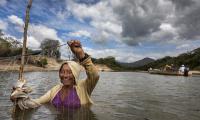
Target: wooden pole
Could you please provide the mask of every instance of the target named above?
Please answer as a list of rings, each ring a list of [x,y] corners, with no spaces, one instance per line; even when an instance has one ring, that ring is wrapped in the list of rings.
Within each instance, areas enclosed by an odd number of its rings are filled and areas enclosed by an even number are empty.
[[[22,53],[21,60],[21,64],[19,72],[19,81],[23,82],[24,80],[23,71],[24,73],[24,67],[25,57],[26,51],[27,37],[27,33],[29,21],[30,16],[29,18],[30,15],[29,15],[32,3],[32,0],[29,0],[29,2],[26,9],[25,23],[24,30],[24,36],[23,34],[24,38],[23,43]]]

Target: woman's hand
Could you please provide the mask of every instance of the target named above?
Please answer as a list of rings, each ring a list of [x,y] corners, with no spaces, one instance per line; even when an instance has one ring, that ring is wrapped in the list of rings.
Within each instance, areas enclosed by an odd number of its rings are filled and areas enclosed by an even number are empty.
[[[81,44],[79,40],[71,40],[66,43],[68,44],[70,48],[73,53],[79,60],[85,57],[85,54],[82,48]]]
[[[24,81],[17,81],[17,83],[12,87],[12,91],[10,97],[10,99],[12,102],[18,99],[18,98],[22,98],[28,96],[26,94],[33,92],[32,91],[32,89],[30,87],[26,86],[26,80],[22,80]]]

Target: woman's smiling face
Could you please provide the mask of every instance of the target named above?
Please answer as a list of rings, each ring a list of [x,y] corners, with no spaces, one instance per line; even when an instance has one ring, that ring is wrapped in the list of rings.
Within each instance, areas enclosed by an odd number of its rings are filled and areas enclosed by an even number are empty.
[[[62,85],[74,85],[75,84],[75,80],[72,72],[68,64],[65,64],[62,66],[61,67],[59,74],[61,82],[62,83],[64,84]]]

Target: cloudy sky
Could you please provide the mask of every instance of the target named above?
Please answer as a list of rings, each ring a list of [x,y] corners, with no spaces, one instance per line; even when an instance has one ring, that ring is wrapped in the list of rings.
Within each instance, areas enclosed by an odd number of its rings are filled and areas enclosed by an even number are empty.
[[[28,34],[28,46],[33,49],[38,49],[42,40],[49,38],[59,40],[62,44],[71,39],[79,39],[82,43],[86,52],[87,52],[94,57],[98,58],[102,57],[113,56],[119,61],[124,62],[132,62],[146,57],[150,57],[155,59],[167,56],[175,56],[181,53],[192,50],[200,46],[200,0],[33,0],[33,2],[30,14],[30,22]],[[25,14],[25,10],[28,0],[0,0],[0,28],[7,34],[21,40],[23,35],[23,29]],[[68,53],[66,46],[60,49],[62,53],[62,57],[65,58]]]

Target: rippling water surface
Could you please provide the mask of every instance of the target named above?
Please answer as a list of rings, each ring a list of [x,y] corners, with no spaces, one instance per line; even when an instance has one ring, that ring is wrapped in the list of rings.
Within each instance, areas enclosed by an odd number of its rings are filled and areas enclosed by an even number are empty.
[[[200,120],[200,77],[193,77],[171,76],[151,75],[146,73],[124,72],[104,72],[100,73],[100,79],[93,93],[92,94],[92,98],[95,103],[91,108],[83,107],[77,110],[57,110],[49,104],[44,105],[36,109],[31,110],[21,111],[17,109],[15,114],[12,114],[12,103],[9,99],[9,97],[13,83],[15,83],[18,77],[18,73],[0,72],[0,119],[3,120],[11,119],[18,120],[16,119],[25,120],[34,120],[38,119],[47,120],[112,120]],[[30,95],[32,98],[36,98],[42,95],[54,85],[59,82],[58,73],[56,72],[29,72],[25,74],[29,86],[35,89]],[[86,76],[82,73],[81,78],[83,78]]]

